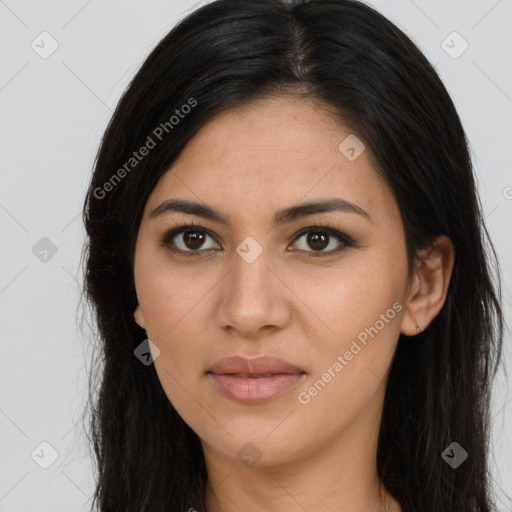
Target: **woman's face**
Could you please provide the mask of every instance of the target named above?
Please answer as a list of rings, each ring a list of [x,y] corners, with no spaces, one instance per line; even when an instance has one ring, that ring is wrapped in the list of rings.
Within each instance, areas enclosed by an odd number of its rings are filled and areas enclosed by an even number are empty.
[[[375,446],[387,374],[401,329],[408,292],[408,277],[404,233],[396,202],[370,163],[369,150],[315,102],[281,96],[230,110],[214,118],[189,143],[168,172],[163,175],[147,201],[136,244],[134,275],[139,305],[134,316],[161,353],[153,361],[163,389],[182,419],[200,436],[206,453],[261,466],[296,461],[350,442],[349,450],[355,440]],[[244,366],[213,366],[232,355],[251,360],[263,356],[276,357],[294,366],[297,370],[248,363]],[[177,203],[150,215],[166,201],[186,201],[200,204],[223,217],[225,222],[198,213],[182,212]],[[332,207],[285,210],[328,200],[339,201],[338,210]],[[166,245],[160,242],[169,230],[188,224],[201,226],[166,238]]]

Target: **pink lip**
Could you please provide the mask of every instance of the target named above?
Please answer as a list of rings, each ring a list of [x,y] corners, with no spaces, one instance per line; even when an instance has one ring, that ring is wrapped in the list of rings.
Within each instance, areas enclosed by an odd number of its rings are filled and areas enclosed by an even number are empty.
[[[267,401],[284,393],[294,387],[302,381],[305,375],[304,371],[296,366],[274,357],[262,356],[255,359],[246,359],[237,355],[217,362],[208,372],[219,391],[229,398],[244,404],[255,404]]]
[[[218,389],[226,396],[238,402],[246,404],[255,404],[264,402],[280,395],[294,387],[300,382],[305,374],[275,374],[270,377],[242,377],[234,375],[222,375],[221,374],[210,374]]]
[[[217,374],[247,374],[252,375],[279,374],[292,374],[305,372],[300,368],[279,358],[268,356],[262,356],[255,358],[249,359],[239,356],[233,356],[221,360],[216,363],[210,368],[209,372]]]

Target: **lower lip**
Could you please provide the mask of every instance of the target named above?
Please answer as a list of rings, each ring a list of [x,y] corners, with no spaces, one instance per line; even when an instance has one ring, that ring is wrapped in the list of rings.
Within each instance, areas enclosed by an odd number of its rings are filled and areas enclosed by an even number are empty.
[[[276,374],[269,377],[239,377],[232,375],[209,373],[220,392],[229,398],[241,403],[248,404],[256,404],[268,401],[288,391],[300,383],[305,375],[304,373],[290,374]]]

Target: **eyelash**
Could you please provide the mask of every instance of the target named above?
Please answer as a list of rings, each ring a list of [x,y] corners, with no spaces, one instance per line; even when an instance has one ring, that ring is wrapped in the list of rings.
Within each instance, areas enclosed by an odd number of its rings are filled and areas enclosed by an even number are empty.
[[[325,252],[319,252],[298,250],[304,253],[306,257],[315,258],[332,256],[340,253],[349,247],[355,246],[354,240],[342,233],[333,225],[328,222],[325,222],[321,225],[314,223],[314,225],[300,230],[294,237],[294,242],[302,237],[302,236],[311,232],[319,232],[336,238],[341,244],[339,248]],[[215,239],[208,229],[195,224],[180,224],[177,222],[159,238],[159,244],[169,250],[173,253],[187,257],[199,257],[204,255],[200,254],[218,249],[203,249],[184,251],[173,247],[171,241],[177,235],[188,232],[198,232],[205,233],[209,236]]]

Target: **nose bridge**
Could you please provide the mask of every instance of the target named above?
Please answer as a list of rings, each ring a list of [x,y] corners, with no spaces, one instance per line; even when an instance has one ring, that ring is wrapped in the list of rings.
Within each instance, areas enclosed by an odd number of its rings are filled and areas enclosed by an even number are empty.
[[[230,326],[247,333],[251,331],[257,331],[260,327],[268,325],[282,325],[290,316],[286,302],[283,286],[275,276],[271,259],[271,252],[253,240],[245,240],[237,248],[237,252],[234,256],[232,270],[227,277],[223,292],[219,317],[223,326]]]
[[[262,246],[250,240],[246,240],[237,247],[236,254],[234,258],[234,267],[231,273],[230,284],[233,293],[238,299],[239,303],[245,302],[261,305],[269,300],[273,288],[270,282],[272,278],[269,257],[270,251],[264,250]]]

